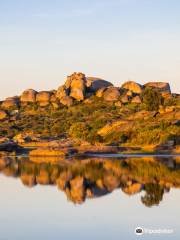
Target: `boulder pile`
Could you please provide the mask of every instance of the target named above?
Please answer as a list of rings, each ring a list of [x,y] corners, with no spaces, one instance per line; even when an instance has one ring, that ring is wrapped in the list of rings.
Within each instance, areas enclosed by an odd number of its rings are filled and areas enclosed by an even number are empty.
[[[92,101],[89,98],[93,95],[104,100],[108,102],[113,102],[115,105],[120,107],[124,104],[131,102],[137,104],[141,104],[141,94],[143,90],[147,87],[158,89],[165,98],[171,96],[171,92],[170,88],[169,83],[163,82],[150,82],[142,85],[133,81],[128,81],[122,84],[121,87],[116,87],[108,81],[99,78],[93,77],[86,77],[84,73],[78,72],[74,72],[72,75],[68,76],[64,84],[60,86],[57,90],[49,91],[42,91],[38,92],[32,89],[28,89],[23,92],[20,96],[11,97],[6,99],[0,103],[0,120],[3,120],[7,118],[6,110],[15,110],[22,106],[30,104],[36,104],[41,107],[45,107],[51,104],[55,109],[61,107],[62,104],[68,107],[73,105],[75,101],[84,101],[84,103],[88,103]]]

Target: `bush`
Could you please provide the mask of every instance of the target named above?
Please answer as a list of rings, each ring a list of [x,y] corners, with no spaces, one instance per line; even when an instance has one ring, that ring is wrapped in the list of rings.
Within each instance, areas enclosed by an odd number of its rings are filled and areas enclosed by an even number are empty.
[[[151,88],[147,87],[147,89],[146,87],[142,94],[142,98],[143,102],[145,105],[146,110],[149,111],[155,111],[159,110],[159,106],[163,104],[163,99],[161,94],[158,90]]]
[[[73,124],[72,124],[69,130],[69,135],[74,138],[82,139],[83,140],[87,140],[87,136],[89,133],[89,126],[82,122],[77,122]]]

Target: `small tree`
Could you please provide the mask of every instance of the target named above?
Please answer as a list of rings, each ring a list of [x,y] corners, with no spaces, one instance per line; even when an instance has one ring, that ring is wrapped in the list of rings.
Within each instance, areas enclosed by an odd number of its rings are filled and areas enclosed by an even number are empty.
[[[151,111],[155,111],[159,110],[159,106],[163,104],[163,99],[161,94],[158,90],[151,88],[147,87],[147,89],[146,87],[142,94],[142,98],[144,105],[145,103],[146,110]]]

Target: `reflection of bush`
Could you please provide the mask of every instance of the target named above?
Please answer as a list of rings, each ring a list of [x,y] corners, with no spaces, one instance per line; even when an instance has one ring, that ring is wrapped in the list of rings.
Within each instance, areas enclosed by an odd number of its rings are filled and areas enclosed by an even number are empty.
[[[154,205],[159,205],[160,201],[162,201],[164,192],[164,188],[161,186],[157,184],[151,183],[147,183],[149,184],[145,184],[144,189],[146,191],[145,196],[141,197],[141,200],[144,205],[148,207],[150,207]]]

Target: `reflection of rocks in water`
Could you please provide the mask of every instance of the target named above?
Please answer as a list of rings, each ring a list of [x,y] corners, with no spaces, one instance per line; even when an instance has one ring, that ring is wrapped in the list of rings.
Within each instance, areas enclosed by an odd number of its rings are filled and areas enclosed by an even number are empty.
[[[59,190],[64,191],[70,201],[80,204],[84,202],[86,199],[104,196],[109,193],[118,188],[123,190],[121,191],[130,196],[138,193],[143,190],[145,191],[144,195],[141,199],[142,203],[149,207],[149,206],[158,205],[163,198],[163,194],[169,191],[170,188],[180,188],[180,171],[177,167],[179,163],[175,159],[170,159],[138,158],[108,159],[98,158],[88,158],[79,160],[73,159],[66,161],[62,161],[58,163],[37,163],[29,161],[29,159],[23,157],[19,160],[12,158],[0,158],[0,170],[5,176],[19,177],[24,185],[30,187],[37,185],[35,184],[48,185],[52,184],[57,186]],[[166,161],[175,163],[175,168],[170,167]]]
[[[82,203],[85,199],[85,180],[82,176],[78,176],[74,178],[75,179],[70,180],[70,184],[69,189],[67,186],[65,190],[68,198],[74,202],[77,203]]]
[[[48,171],[47,171],[44,169],[40,169],[39,173],[36,177],[36,182],[43,185],[47,185],[51,183],[50,180],[49,174]]]
[[[110,192],[117,188],[118,188],[119,184],[120,184],[120,180],[118,176],[114,176],[113,174],[108,174],[104,176],[103,181],[105,188]]]
[[[10,164],[11,160],[11,158],[9,157],[1,157],[0,160],[0,170],[1,170]]]
[[[22,182],[25,186],[32,187],[35,185],[36,185],[36,177],[34,175],[26,174],[22,174],[20,177]]]
[[[138,193],[142,190],[142,184],[140,183],[134,183],[130,182],[132,183],[127,186],[123,188],[122,187],[122,191],[129,195],[132,195]]]
[[[66,172],[62,172],[57,179],[56,182],[57,185],[60,190],[65,190],[66,188],[67,187],[68,187],[70,179],[72,179],[72,175],[70,171],[64,171]]]

